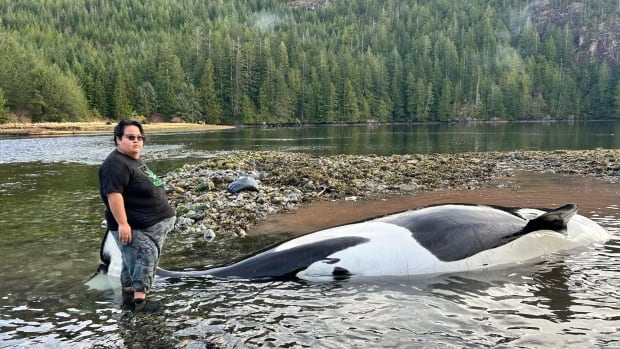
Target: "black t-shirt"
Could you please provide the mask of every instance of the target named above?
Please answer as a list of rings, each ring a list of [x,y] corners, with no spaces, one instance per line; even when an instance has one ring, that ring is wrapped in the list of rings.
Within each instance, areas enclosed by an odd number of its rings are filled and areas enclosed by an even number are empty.
[[[110,211],[107,194],[114,192],[121,193],[124,199],[125,209],[129,225],[133,228],[142,229],[153,225],[166,218],[174,216],[175,212],[169,203],[162,180],[155,175],[141,160],[135,160],[115,149],[104,161],[99,169],[100,195],[106,207],[105,214],[109,230],[118,230],[118,224]]]

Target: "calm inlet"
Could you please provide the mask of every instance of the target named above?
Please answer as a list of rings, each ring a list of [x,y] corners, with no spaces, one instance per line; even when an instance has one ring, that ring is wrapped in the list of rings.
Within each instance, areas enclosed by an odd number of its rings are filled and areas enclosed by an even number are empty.
[[[395,211],[437,203],[464,202],[548,208],[570,202],[578,203],[582,215],[588,216],[609,230],[613,238],[605,243],[549,256],[543,261],[526,263],[502,270],[419,278],[392,278],[324,283],[276,282],[262,283],[205,279],[158,280],[154,294],[162,303],[162,311],[154,315],[132,316],[121,310],[119,294],[84,289],[83,284],[97,268],[99,245],[104,232],[100,225],[104,208],[98,196],[97,166],[113,147],[112,135],[38,138],[2,138],[0,146],[0,347],[109,347],[113,348],[136,347],[144,328],[156,329],[157,336],[147,339],[151,346],[203,348],[214,343],[221,347],[304,347],[321,348],[379,347],[620,347],[620,184],[605,183],[596,179],[525,173],[502,179],[488,189],[426,193],[377,201],[315,203],[289,214],[271,216],[253,229],[246,238],[224,245],[214,242],[211,248],[230,248],[248,253],[290,236]],[[184,164],[197,162],[215,153],[237,149],[306,152],[318,155],[358,154],[452,153],[456,152],[620,148],[620,123],[586,123],[435,125],[359,127],[318,127],[271,129],[241,129],[215,132],[151,135],[144,154],[152,170],[162,175]],[[189,251],[170,265],[164,248],[161,265],[170,270],[196,265],[192,260],[211,254],[211,250]],[[213,258],[213,263],[227,262]]]

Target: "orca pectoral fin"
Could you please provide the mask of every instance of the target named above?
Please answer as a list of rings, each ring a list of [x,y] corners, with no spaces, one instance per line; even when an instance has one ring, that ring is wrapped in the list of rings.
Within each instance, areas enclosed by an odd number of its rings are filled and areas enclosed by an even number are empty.
[[[578,206],[575,204],[567,204],[565,205],[547,212],[534,219],[530,220],[523,230],[523,234],[539,230],[553,230],[561,233],[566,234],[568,221],[578,212]]]
[[[353,274],[348,270],[344,268],[340,267],[335,267],[332,272],[333,279],[338,281],[350,279]]]

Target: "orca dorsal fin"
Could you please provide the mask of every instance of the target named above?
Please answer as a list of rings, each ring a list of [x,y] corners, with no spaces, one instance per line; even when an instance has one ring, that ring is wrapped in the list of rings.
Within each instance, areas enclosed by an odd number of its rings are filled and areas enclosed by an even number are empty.
[[[529,221],[523,230],[524,234],[538,230],[553,230],[565,234],[568,222],[578,211],[578,206],[575,204],[568,204],[549,211]]]

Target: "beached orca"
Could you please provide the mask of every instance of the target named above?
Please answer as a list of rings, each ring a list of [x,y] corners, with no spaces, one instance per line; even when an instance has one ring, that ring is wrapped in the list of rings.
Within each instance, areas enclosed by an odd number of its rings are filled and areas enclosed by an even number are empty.
[[[157,275],[164,277],[203,276],[257,280],[282,279],[333,280],[362,277],[419,275],[471,271],[502,267],[530,260],[556,252],[607,240],[611,237],[606,230],[592,220],[577,214],[577,206],[571,203],[555,209],[510,208],[506,207],[469,204],[444,204],[405,211],[361,222],[339,226],[311,233],[277,244],[230,264],[199,270],[175,272],[158,268]],[[120,275],[120,253],[112,235],[107,233],[102,244],[101,263],[94,278],[104,275],[112,277]],[[97,287],[95,282],[91,278],[90,286]]]

